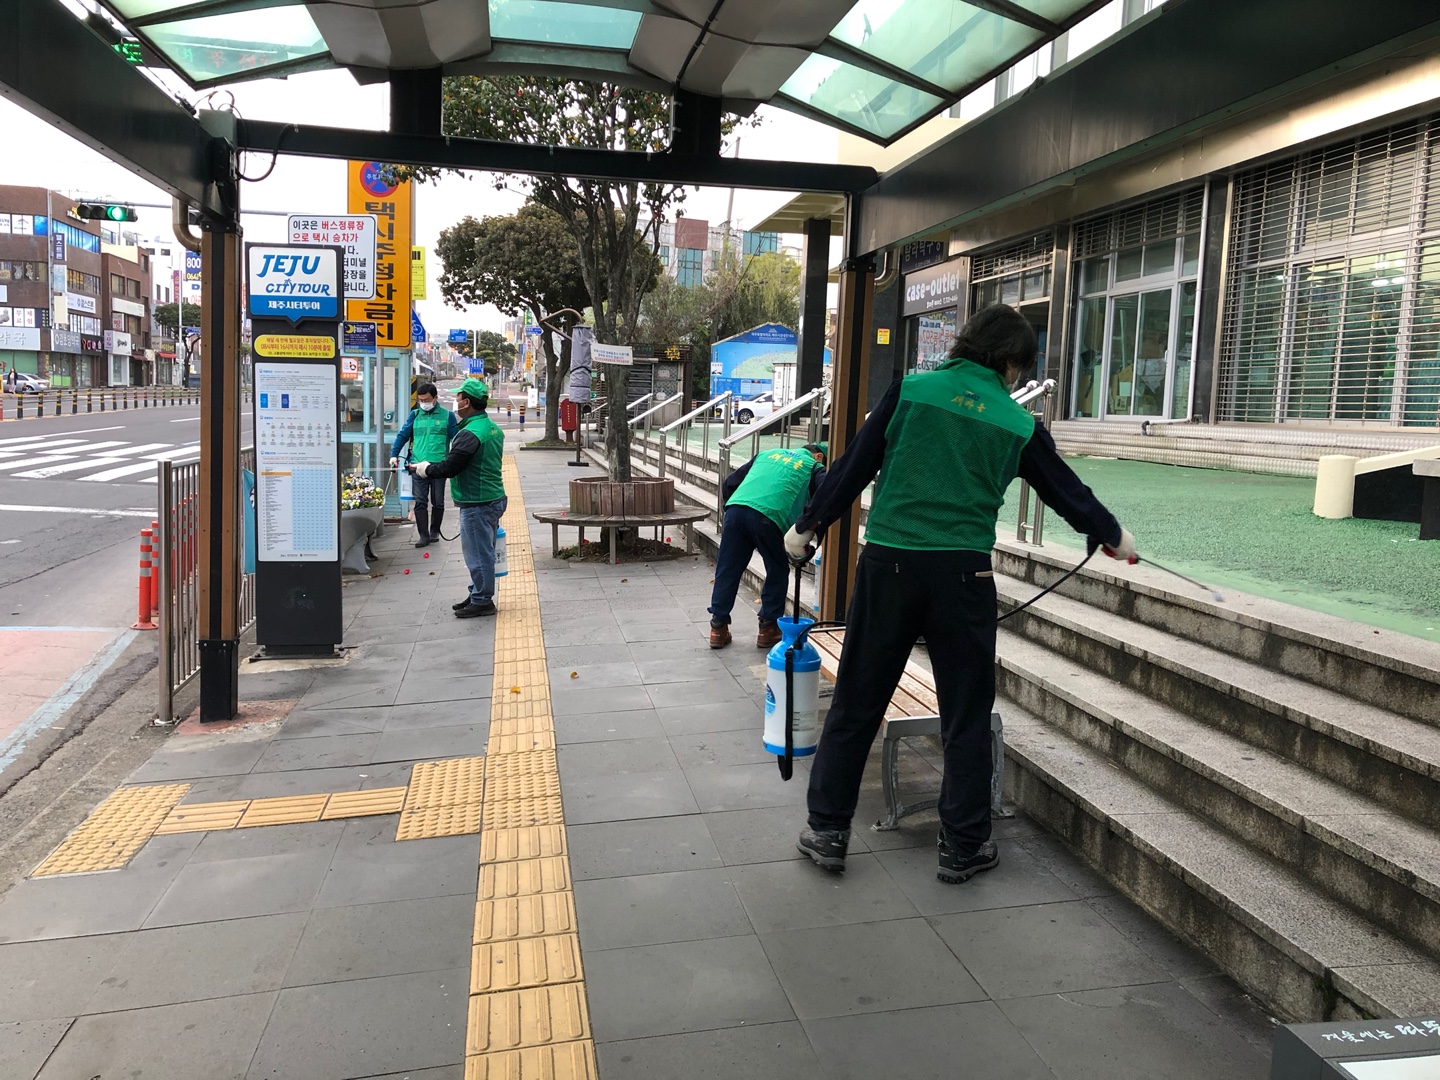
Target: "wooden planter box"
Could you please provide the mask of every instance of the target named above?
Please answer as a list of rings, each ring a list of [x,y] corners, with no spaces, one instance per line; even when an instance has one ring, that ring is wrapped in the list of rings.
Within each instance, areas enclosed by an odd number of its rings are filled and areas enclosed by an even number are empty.
[[[669,478],[640,478],[624,483],[614,483],[604,479],[586,477],[569,481],[571,513],[611,516],[640,516],[666,513],[675,510],[674,480]]]

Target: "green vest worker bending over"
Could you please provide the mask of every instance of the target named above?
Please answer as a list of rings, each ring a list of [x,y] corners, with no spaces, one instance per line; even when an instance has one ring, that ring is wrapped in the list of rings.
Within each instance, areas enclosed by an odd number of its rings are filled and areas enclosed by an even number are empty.
[[[799,838],[799,849],[826,870],[842,871],[866,758],[917,637],[924,636],[937,689],[945,763],[940,793],[939,879],[953,884],[998,864],[998,852],[990,837],[990,718],[995,690],[996,595],[990,557],[1005,491],[1017,474],[1027,480],[1045,503],[1110,556],[1135,561],[1134,540],[1061,459],[1050,436],[1006,389],[1034,362],[1038,349],[1035,333],[1018,311],[998,304],[978,312],[960,331],[945,366],[896,381],[875,408],[785,539],[790,557],[803,560],[815,536],[841,515],[878,473],[832,701],[810,775],[807,826]]]
[[[495,586],[495,546],[498,526],[507,504],[502,477],[504,433],[486,414],[489,390],[480,379],[468,377],[456,392],[456,413],[460,425],[441,461],[420,461],[408,467],[418,479],[451,478],[451,495],[459,510],[462,552],[472,580],[467,598],[452,606],[458,618],[494,615],[497,610],[493,602]]]
[[[726,499],[721,545],[717,560],[711,606],[710,646],[715,649],[727,647],[732,641],[729,622],[741,580],[752,554],[758,549],[766,565],[756,645],[768,649],[781,639],[776,620],[783,614],[788,566],[784,545],[784,532],[792,525],[824,477],[825,446],[822,442],[797,449],[764,451],[724,480],[722,492]]]
[[[398,468],[400,455],[407,442],[411,445],[411,460],[437,462],[444,457],[450,441],[459,429],[455,414],[438,405],[436,385],[427,381],[416,389],[417,405],[393,441],[390,468]],[[444,485],[442,481],[433,482],[418,475],[413,478],[412,485],[417,536],[416,547],[422,548],[441,539],[440,530],[444,512]]]

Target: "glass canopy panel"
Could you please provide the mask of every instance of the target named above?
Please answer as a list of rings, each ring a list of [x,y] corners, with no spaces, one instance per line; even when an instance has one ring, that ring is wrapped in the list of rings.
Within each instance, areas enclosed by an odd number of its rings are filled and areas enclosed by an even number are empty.
[[[1018,6],[1055,23],[1063,23],[1091,5],[1092,0],[1013,0]]]
[[[125,19],[138,19],[179,9],[193,6],[197,0],[109,0],[109,6]],[[281,2],[299,3],[299,0],[281,0]]]
[[[305,7],[274,7],[151,25],[141,31],[161,53],[194,82],[249,75],[273,66],[328,53],[328,46]]]
[[[782,93],[825,114],[884,139],[889,137],[942,106],[942,99],[839,60],[810,54],[781,88]]]
[[[957,0],[860,0],[831,32],[832,38],[955,93],[1022,54],[1045,35],[1039,30]]]
[[[642,15],[640,11],[560,2],[556,0],[489,0],[490,32],[493,39],[610,49],[627,50],[633,45]]]

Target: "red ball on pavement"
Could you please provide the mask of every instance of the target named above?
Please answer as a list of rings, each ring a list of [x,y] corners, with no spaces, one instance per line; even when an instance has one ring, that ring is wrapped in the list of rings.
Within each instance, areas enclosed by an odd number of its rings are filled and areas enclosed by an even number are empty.
[[[425,552],[424,554],[423,552],[423,558],[427,559],[431,556],[429,552]]]
[[[406,567],[403,571],[404,574],[407,575],[410,573],[410,569]]]

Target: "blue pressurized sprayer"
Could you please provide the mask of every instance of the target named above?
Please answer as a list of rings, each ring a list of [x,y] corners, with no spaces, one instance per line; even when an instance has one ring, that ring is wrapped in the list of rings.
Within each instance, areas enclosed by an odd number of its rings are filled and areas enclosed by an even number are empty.
[[[782,779],[789,780],[793,774],[793,758],[814,755],[820,735],[819,692],[821,656],[808,639],[808,631],[816,624],[814,619],[782,617],[777,622],[782,638],[768,653],[764,721],[763,746],[769,752],[776,755]],[[801,567],[796,567],[795,611],[798,615]]]

